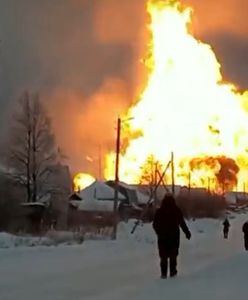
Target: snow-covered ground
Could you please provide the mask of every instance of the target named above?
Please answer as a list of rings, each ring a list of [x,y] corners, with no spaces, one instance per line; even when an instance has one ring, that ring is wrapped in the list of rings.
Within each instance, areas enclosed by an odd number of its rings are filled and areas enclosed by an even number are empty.
[[[4,248],[4,249],[8,248],[19,247],[29,247],[46,246],[65,245],[80,244],[84,241],[85,235],[82,233],[77,233],[65,231],[61,231],[49,230],[45,236],[39,236],[35,237],[28,235],[15,235],[4,232],[0,232],[0,249]]]
[[[230,219],[231,225],[230,237],[227,241],[222,238],[222,220],[198,220],[189,222],[189,226],[192,232],[192,239],[188,242],[182,234],[182,241],[179,265],[179,278],[165,280],[159,279],[159,263],[157,255],[156,240],[150,225],[146,225],[138,228],[134,235],[130,234],[132,224],[120,224],[119,229],[119,237],[117,241],[85,241],[82,245],[60,246],[46,246],[12,248],[0,250],[0,300],[7,300],[126,300],[131,300],[192,299],[211,300],[247,299],[248,255],[243,249],[243,238],[241,228],[248,215],[236,215],[234,219]]]

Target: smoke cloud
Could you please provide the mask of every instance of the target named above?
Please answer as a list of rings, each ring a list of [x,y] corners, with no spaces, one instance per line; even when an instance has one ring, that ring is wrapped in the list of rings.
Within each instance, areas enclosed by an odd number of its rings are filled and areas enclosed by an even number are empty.
[[[67,155],[69,163],[74,173],[80,170],[97,173],[97,163],[91,164],[85,157],[99,158],[99,144],[102,152],[114,147],[115,131],[115,120],[118,113],[123,113],[136,97],[145,81],[146,74],[140,61],[141,57],[145,54],[148,34],[146,25],[148,20],[145,9],[146,0],[127,0],[123,1],[109,0],[45,0],[41,1],[25,0],[2,0],[0,4],[0,80],[1,84],[0,95],[1,114],[0,123],[2,128],[13,102],[24,89],[39,92],[47,105],[59,144]],[[195,10],[193,29],[198,37],[212,45],[223,67],[225,78],[234,82],[242,88],[247,87],[248,69],[244,67],[248,64],[248,43],[246,37],[248,30],[246,15],[248,4],[247,0],[230,0],[214,1],[182,0],[186,4],[190,4]]]
[[[225,187],[225,189],[231,189],[237,186],[237,175],[239,171],[239,167],[233,159],[223,156],[216,156],[218,157],[213,157],[195,158],[191,160],[190,165],[192,171],[206,167],[210,168],[214,173],[219,187]]]
[[[99,172],[99,167],[102,167],[104,154],[114,148],[114,144],[116,133],[116,120],[118,115],[127,109],[128,90],[123,81],[113,79],[109,79],[104,82],[102,87],[93,95],[86,99],[84,95],[79,92],[71,90],[57,90],[48,96],[48,107],[53,123],[54,130],[57,134],[58,143],[61,145],[64,152],[67,156],[72,172],[76,173],[81,171],[88,172],[98,177],[102,176]]]

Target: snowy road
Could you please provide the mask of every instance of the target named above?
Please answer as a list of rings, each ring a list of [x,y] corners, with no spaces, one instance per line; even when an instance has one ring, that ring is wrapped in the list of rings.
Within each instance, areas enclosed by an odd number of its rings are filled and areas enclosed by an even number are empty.
[[[234,292],[242,294],[236,299],[247,299],[244,293],[246,289],[246,283],[243,278],[248,276],[248,256],[243,250],[243,242],[240,228],[246,216],[240,216],[235,219],[231,220],[232,224],[230,237],[229,241],[222,239],[221,222],[214,220],[203,220],[190,223],[189,225],[193,233],[192,241],[186,241],[182,236],[182,243],[180,261],[180,276],[175,280],[162,281],[158,278],[159,274],[155,240],[150,228],[140,227],[135,236],[129,236],[129,231],[116,242],[108,241],[88,241],[80,246],[70,246],[8,249],[0,251],[0,300],[7,300],[83,300],[127,300],[145,300],[160,299],[170,295],[171,299],[180,299],[187,291],[188,299],[222,299],[233,299]]]
[[[117,299],[118,295],[125,295],[129,297],[137,293],[137,287],[141,287],[149,281],[151,271],[155,272],[154,261],[150,258],[154,256],[152,246],[145,249],[139,248],[139,244],[132,245],[124,243],[102,242],[97,241],[85,243],[85,246],[72,246],[53,248],[13,249],[0,251],[0,272],[1,276],[0,287],[0,300],[24,300],[33,299],[34,295],[36,300],[45,299],[71,299]]]

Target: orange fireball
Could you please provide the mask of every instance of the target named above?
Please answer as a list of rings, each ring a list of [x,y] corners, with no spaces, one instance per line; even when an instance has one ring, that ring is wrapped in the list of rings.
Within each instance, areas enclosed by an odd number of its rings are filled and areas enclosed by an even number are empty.
[[[79,173],[75,175],[73,179],[74,189],[76,191],[80,191],[84,189],[95,181],[95,178],[89,174],[85,173]]]

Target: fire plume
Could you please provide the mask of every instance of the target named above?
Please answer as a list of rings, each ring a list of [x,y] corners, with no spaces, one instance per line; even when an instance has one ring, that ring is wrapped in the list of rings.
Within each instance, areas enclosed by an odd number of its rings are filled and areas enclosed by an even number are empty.
[[[74,191],[80,191],[82,190],[93,183],[95,180],[95,178],[89,174],[85,173],[79,173],[75,175],[73,179]]]
[[[142,167],[151,155],[165,167],[168,163],[172,150],[175,156],[175,168],[176,184],[186,185],[191,173],[191,185],[207,187],[211,181],[211,189],[216,190],[223,185],[229,190],[236,188],[241,188],[248,179],[248,115],[246,111],[248,96],[247,92],[242,93],[232,84],[225,82],[221,73],[221,67],[210,45],[196,39],[191,32],[191,26],[193,11],[190,7],[186,7],[177,1],[170,1],[148,0],[147,9],[150,19],[149,29],[152,39],[148,45],[148,53],[145,57],[144,61],[148,74],[147,84],[142,93],[125,115],[123,119],[132,118],[122,123],[122,140],[127,140],[120,159],[120,179],[132,183],[139,182],[142,175]],[[109,153],[106,158],[105,178],[113,178],[114,172],[114,153]]]

